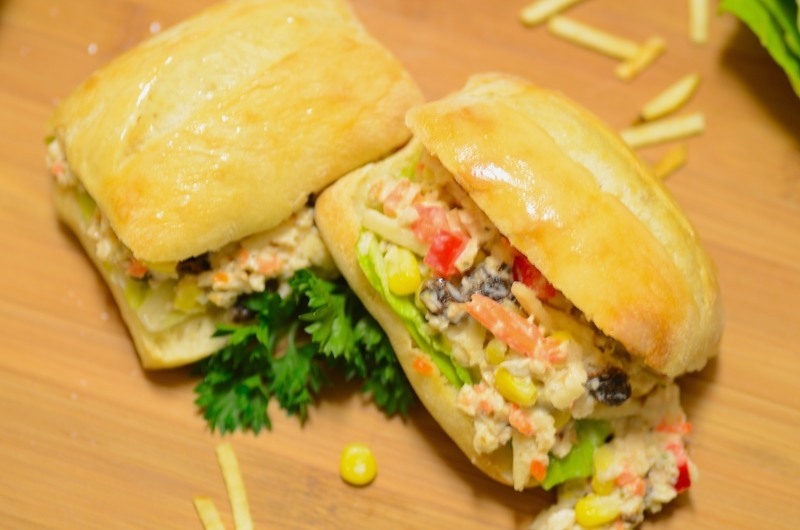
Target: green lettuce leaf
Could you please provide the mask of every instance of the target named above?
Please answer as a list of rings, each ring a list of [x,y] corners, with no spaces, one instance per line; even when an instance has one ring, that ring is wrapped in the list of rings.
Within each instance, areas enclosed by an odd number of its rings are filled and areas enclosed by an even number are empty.
[[[719,6],[720,11],[731,13],[743,21],[758,37],[761,43],[779,66],[784,70],[796,94],[800,97],[800,36],[798,29],[798,7],[794,0],[722,0]]]
[[[563,458],[551,458],[548,467],[545,479],[540,486],[547,491],[557,485],[572,479],[590,477],[593,472],[593,457],[595,449],[603,444],[612,431],[610,422],[602,420],[577,420],[575,425],[577,433],[577,441],[573,446],[570,452]]]
[[[447,350],[441,341],[429,334],[424,316],[409,297],[398,297],[389,290],[385,263],[376,237],[371,232],[362,232],[357,245],[357,256],[359,265],[372,286],[383,298],[394,312],[403,320],[406,328],[419,348],[426,352],[430,356],[433,363],[450,382],[458,388],[465,384],[471,384],[472,380],[468,371],[459,365],[453,363]]]

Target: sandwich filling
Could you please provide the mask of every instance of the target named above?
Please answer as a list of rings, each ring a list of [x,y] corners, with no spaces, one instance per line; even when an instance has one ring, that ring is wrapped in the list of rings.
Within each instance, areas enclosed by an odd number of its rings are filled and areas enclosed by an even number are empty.
[[[229,244],[221,248],[179,261],[150,263],[139,260],[116,235],[107,218],[78,179],[72,172],[57,140],[48,143],[47,164],[59,187],[74,198],[81,210],[81,230],[95,243],[94,252],[115,283],[124,291],[127,302],[145,329],[154,333],[165,331],[195,315],[208,314],[221,321],[243,322],[251,318],[247,310],[240,302],[246,295],[263,291],[268,288],[284,293],[289,289],[288,280],[300,269],[312,269],[325,278],[336,275],[335,266],[313,223],[313,206],[307,205],[276,227]]]
[[[540,271],[499,232],[434,156],[424,153],[401,172],[376,175],[367,182],[357,251],[360,267],[372,285],[403,322],[421,352],[412,367],[426,377],[446,377],[457,389],[457,408],[470,418],[474,429],[473,447],[478,454],[488,454],[510,445],[513,457],[511,482],[517,491],[532,485],[559,489],[559,502],[536,518],[534,529],[608,528],[617,530],[637,527],[646,512],[655,512],[690,486],[697,474],[685,451],[690,426],[679,402],[679,389],[674,382],[653,372],[615,340],[601,333]]]

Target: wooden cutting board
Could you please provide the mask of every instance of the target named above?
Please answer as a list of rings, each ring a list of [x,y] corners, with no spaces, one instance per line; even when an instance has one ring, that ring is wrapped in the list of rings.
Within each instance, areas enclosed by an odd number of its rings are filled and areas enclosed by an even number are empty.
[[[667,182],[697,228],[718,266],[726,310],[726,328],[720,357],[704,370],[683,379],[684,403],[694,425],[691,452],[701,472],[700,483],[644,528],[657,529],[800,528],[800,318],[800,104],[780,70],[768,58],[756,39],[730,16],[712,17],[710,42],[702,47],[688,42],[686,1],[587,0],[570,11],[578,19],[640,42],[656,33],[667,41],[667,53],[634,82],[621,82],[612,75],[616,61],[557,39],[542,28],[523,28],[516,16],[527,0],[356,0],[355,9],[367,27],[387,45],[414,74],[428,97],[434,98],[459,88],[470,73],[493,70],[515,73],[568,94],[620,129],[633,122],[642,103],[683,74],[698,72],[704,77],[699,91],[683,112],[703,111],[708,123],[704,135],[688,140],[689,162]],[[200,529],[192,503],[193,494],[207,494],[216,502],[229,529],[233,522],[213,449],[222,439],[209,433],[193,404],[193,380],[184,370],[150,373],[142,371],[110,296],[74,240],[55,220],[49,197],[51,184],[43,165],[45,122],[55,103],[88,74],[139,41],[209,4],[211,0],[0,0],[0,354],[0,529]],[[516,493],[489,480],[474,470],[420,407],[405,420],[385,418],[346,384],[326,392],[304,426],[273,409],[273,432],[229,437],[238,455],[257,528],[524,528],[552,498],[543,492]],[[376,452],[380,473],[373,485],[359,490],[342,484],[337,469],[339,451],[350,441],[366,441]],[[650,162],[664,152],[664,146],[641,151]]]

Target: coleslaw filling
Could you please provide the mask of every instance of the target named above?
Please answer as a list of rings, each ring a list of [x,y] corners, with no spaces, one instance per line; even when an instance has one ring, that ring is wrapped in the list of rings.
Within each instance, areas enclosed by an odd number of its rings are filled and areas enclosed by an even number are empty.
[[[440,344],[437,356],[443,353],[454,367],[468,375],[459,379],[442,372],[458,388],[457,407],[473,420],[475,451],[489,454],[509,444],[513,451],[512,483],[517,491],[537,483],[546,489],[559,486],[559,502],[536,519],[533,529],[633,528],[643,520],[645,512],[656,512],[694,481],[697,471],[686,456],[686,439],[690,427],[680,406],[677,384],[653,372],[589,322],[534,266],[503,237],[437,159],[426,153],[400,174],[383,174],[369,181],[362,218],[362,232],[357,250],[360,264],[375,288],[396,308],[405,303],[401,316],[422,350],[431,355],[429,343]],[[409,317],[409,305],[420,315]],[[441,371],[442,360],[433,359]]]

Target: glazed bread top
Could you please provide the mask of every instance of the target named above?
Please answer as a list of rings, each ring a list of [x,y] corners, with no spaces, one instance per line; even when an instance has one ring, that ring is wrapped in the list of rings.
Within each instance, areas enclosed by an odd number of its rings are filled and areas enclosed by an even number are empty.
[[[519,250],[601,330],[622,343],[632,355],[640,356],[651,368],[670,376],[701,368],[717,350],[722,328],[721,302],[714,268],[695,231],[664,185],[653,176],[641,160],[602,121],[564,97],[510,76],[489,74],[473,76],[463,90],[437,101],[410,110],[406,122],[430,153],[436,156],[512,244]]]
[[[230,0],[213,6],[132,49],[92,75],[58,106],[50,124],[73,172],[106,215],[119,238],[138,259],[149,262],[175,261],[195,256],[279,224],[317,192],[344,173],[391,152],[410,138],[402,119],[410,106],[421,102],[421,94],[412,79],[394,57],[368,34],[343,0]]]

